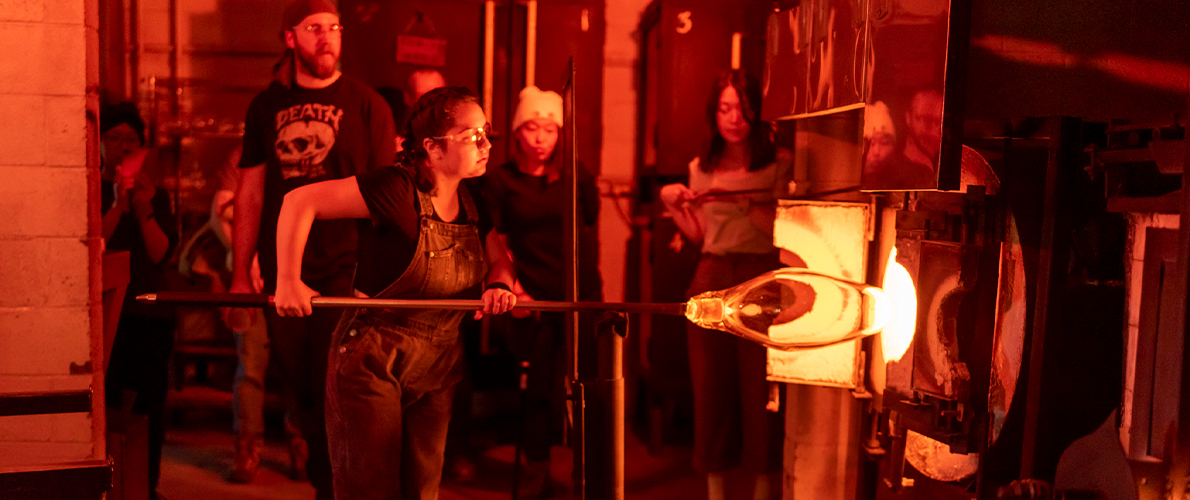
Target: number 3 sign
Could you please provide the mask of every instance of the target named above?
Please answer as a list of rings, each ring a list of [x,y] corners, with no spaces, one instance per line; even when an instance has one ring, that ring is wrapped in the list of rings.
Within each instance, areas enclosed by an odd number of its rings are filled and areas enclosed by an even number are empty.
[[[678,25],[676,29],[678,34],[686,34],[690,32],[692,28],[691,11],[683,11],[678,14]]]

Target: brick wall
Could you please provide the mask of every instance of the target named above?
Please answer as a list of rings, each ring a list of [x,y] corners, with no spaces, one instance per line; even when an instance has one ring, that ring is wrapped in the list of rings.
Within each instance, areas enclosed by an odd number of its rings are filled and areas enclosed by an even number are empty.
[[[89,267],[93,250],[89,244],[87,107],[94,109],[94,85],[99,76],[89,52],[97,51],[97,0],[0,0],[0,121],[0,214],[0,335],[0,393],[86,389],[100,381],[101,360],[93,361],[91,290],[96,280]],[[90,459],[103,456],[102,417],[93,420],[90,414],[77,414],[0,417],[0,466]],[[101,409],[102,390],[95,397]]]

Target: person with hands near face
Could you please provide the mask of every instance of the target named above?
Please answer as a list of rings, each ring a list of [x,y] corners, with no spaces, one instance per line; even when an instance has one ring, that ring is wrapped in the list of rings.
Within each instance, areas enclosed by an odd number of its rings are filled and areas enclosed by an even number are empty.
[[[486,118],[473,93],[462,87],[445,87],[429,92],[414,104],[404,131],[405,143],[396,166],[297,188],[286,195],[278,220],[276,310],[281,316],[303,316],[312,313],[311,298],[320,294],[302,281],[300,264],[310,226],[317,219],[360,219],[356,296],[392,299],[482,299],[483,307],[474,316],[505,313],[516,305],[516,297],[510,290],[515,278],[505,247],[495,233],[482,196],[468,181],[485,173],[490,147]],[[458,338],[458,327],[466,310],[360,308],[346,311],[333,336],[326,380],[327,424],[336,499],[437,499],[454,387],[462,375],[462,344]]]
[[[168,386],[168,366],[174,338],[175,320],[171,308],[141,304],[135,300],[138,295],[157,292],[164,288],[165,276],[163,266],[177,244],[176,226],[168,193],[156,187],[145,166],[148,150],[144,148],[144,123],[132,102],[103,106],[100,112],[101,154],[101,190],[102,233],[107,251],[120,250],[129,252],[129,280],[105,376],[105,397],[108,408],[123,409],[125,393],[136,393],[132,403],[132,413],[148,416],[148,437],[150,498],[157,498],[155,490],[160,474],[160,461],[165,432],[164,409]]]
[[[161,263],[170,247],[169,239],[156,216],[154,198],[159,196],[159,192],[143,167],[149,150],[142,148],[141,133],[127,123],[121,123],[102,133],[103,179],[111,183],[114,194],[112,205],[107,205],[103,218],[103,235],[105,239],[111,239],[124,215],[131,214],[138,223],[147,255],[153,263]],[[110,113],[136,113],[135,109],[119,111],[120,106],[114,106]],[[161,196],[168,205],[168,193],[160,192]]]

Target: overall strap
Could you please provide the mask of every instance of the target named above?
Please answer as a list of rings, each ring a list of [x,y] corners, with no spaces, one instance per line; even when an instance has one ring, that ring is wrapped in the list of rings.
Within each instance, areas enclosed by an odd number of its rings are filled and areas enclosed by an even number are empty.
[[[460,204],[463,209],[466,216],[466,222],[475,225],[479,223],[479,217],[478,210],[471,195],[471,190],[465,184],[460,183],[458,194]]]
[[[432,219],[434,214],[434,210],[431,199],[429,195],[414,187],[414,190],[418,197],[419,205],[419,214],[422,219]]]

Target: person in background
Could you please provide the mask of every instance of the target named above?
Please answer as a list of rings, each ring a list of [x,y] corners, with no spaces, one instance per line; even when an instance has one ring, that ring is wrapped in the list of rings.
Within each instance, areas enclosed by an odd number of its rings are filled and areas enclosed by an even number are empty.
[[[403,149],[401,145],[404,139],[401,135],[408,111],[424,94],[432,90],[446,86],[445,77],[438,71],[431,68],[424,68],[413,71],[409,76],[404,90],[400,91],[401,101],[397,102],[395,94],[397,89],[388,88],[380,94],[388,101],[394,112],[394,120],[398,128],[396,139],[398,153]]]
[[[437,70],[430,68],[421,68],[411,73],[407,80],[404,92],[404,100],[407,107],[411,107],[424,95],[430,91],[439,88],[446,87],[446,82],[444,76]]]
[[[682,233],[692,241],[701,243],[701,257],[687,295],[694,296],[706,291],[726,289],[768,271],[782,267],[772,240],[778,175],[769,125],[760,120],[760,89],[755,80],[740,70],[730,70],[717,77],[706,110],[712,134],[708,150],[689,163],[689,186],[674,183],[663,187],[659,196]],[[726,471],[739,465],[755,475],[754,500],[780,499],[784,420],[780,412],[767,412],[766,348],[743,339],[688,324],[688,345],[694,402],[695,430],[693,461],[695,469],[707,475],[709,500],[726,499]]]
[[[944,99],[941,93],[931,89],[916,91],[911,98],[909,109],[905,113],[905,120],[907,133],[903,155],[908,162],[921,166],[931,172],[936,171],[942,140],[942,126]]]
[[[164,266],[177,244],[176,223],[167,191],[157,188],[146,164],[145,125],[133,103],[122,103],[104,107],[100,112],[101,150],[101,190],[102,234],[108,251],[126,250],[130,257],[129,284],[127,288],[105,378],[105,397],[107,407],[120,410],[130,406],[132,413],[148,416],[148,473],[150,498],[157,499],[156,489],[160,476],[161,453],[164,440],[164,406],[168,389],[168,367],[174,339],[175,319],[171,308],[142,304],[135,300],[138,295],[162,290],[164,282]]]
[[[304,186],[287,194],[278,220],[276,311],[285,317],[310,315],[312,297],[320,293],[302,282],[300,264],[310,226],[319,219],[370,219],[375,230],[361,233],[359,266],[355,282],[357,296],[390,299],[482,299],[483,309],[475,315],[499,314],[515,307],[516,297],[510,290],[515,278],[506,251],[494,230],[481,194],[463,181],[484,174],[490,149],[486,119],[473,94],[460,86],[431,90],[413,106],[405,131],[406,143],[397,166],[367,172],[357,176]],[[327,422],[334,468],[335,496],[339,499],[438,499],[454,387],[463,374],[458,326],[467,310],[362,308],[348,311],[334,334],[327,381]]]
[[[257,252],[266,294],[274,292],[277,271],[276,226],[284,194],[300,186],[325,180],[339,179],[390,165],[394,156],[392,112],[382,98],[364,84],[338,71],[343,29],[336,7],[327,0],[294,0],[284,10],[282,34],[288,48],[275,68],[276,81],[252,100],[246,116],[239,186],[234,198],[233,269],[230,293],[252,293],[251,264]],[[293,395],[297,421],[308,448],[302,450],[300,442],[292,442],[296,456],[308,453],[306,472],[320,499],[332,498],[332,474],[327,450],[324,402],[327,358],[331,335],[342,312],[324,309],[304,318],[281,317],[266,309],[268,336],[284,382]],[[310,235],[301,268],[303,281],[327,296],[349,296],[355,267],[357,234],[354,221],[316,221]],[[250,309],[227,310],[227,322],[235,332],[249,329],[255,312]]]
[[[265,427],[263,416],[265,393],[265,380],[269,359],[269,338],[263,315],[254,315],[248,327],[240,331],[233,330],[237,357],[237,366],[232,386],[233,431],[236,437],[233,467],[227,478],[230,482],[244,484],[253,483],[259,467]],[[219,186],[212,198],[210,219],[181,248],[178,268],[182,275],[197,279],[201,278],[209,287],[207,291],[214,293],[226,293],[230,283],[232,271],[232,234],[234,219],[234,200],[238,182],[239,170],[237,166],[242,155],[242,147],[237,147],[230,155],[228,161],[219,173]],[[286,404],[285,429],[290,443],[291,477],[296,480],[306,481],[305,458],[294,453],[306,447],[294,416],[293,399],[286,389],[283,398]],[[254,258],[251,270],[252,286],[257,294],[263,289],[258,260]]]
[[[564,222],[569,212],[569,188],[562,180],[562,157],[557,148],[559,133],[562,126],[563,102],[560,95],[530,86],[521,91],[513,122],[514,160],[489,170],[484,179],[486,192],[500,238],[508,249],[518,280],[512,287],[519,300],[566,300],[565,258],[559,250],[564,248]],[[511,314],[518,319],[511,322],[512,345],[519,361],[528,361],[525,416],[522,432],[526,462],[518,487],[518,499],[529,500],[547,497],[549,493],[550,446],[561,421],[563,367],[566,326],[565,313],[545,313],[529,316],[527,312],[515,311]],[[602,301],[602,281],[599,269],[597,221],[600,199],[594,176],[581,166],[576,170],[581,222],[579,247],[580,301]]]

